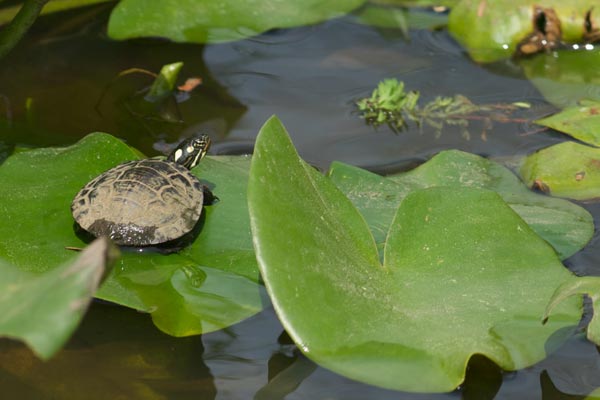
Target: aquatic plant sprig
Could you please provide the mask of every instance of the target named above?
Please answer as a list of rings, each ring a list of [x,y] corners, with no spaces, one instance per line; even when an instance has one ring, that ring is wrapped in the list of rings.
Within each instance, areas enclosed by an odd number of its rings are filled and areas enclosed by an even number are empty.
[[[406,126],[406,119],[418,121],[419,117],[414,113],[420,94],[416,91],[405,92],[404,87],[404,83],[395,79],[385,79],[378,84],[377,88],[373,90],[371,97],[361,99],[356,102],[362,117],[371,125],[377,126],[385,123],[396,131],[403,130]]]
[[[511,118],[510,115],[516,110],[531,107],[528,103],[519,102],[476,105],[465,96],[459,94],[452,97],[439,96],[422,107],[418,105],[420,94],[417,90],[406,92],[404,82],[393,79],[384,79],[373,91],[370,97],[359,99],[356,103],[361,116],[369,125],[378,126],[386,124],[395,132],[399,132],[407,128],[409,121],[413,121],[420,127],[427,125],[434,129],[436,137],[440,136],[444,126],[458,126],[464,139],[471,138],[468,129],[470,120],[479,120],[484,124],[483,133],[492,127],[493,122],[507,122],[520,123],[527,122],[527,119],[517,118]]]

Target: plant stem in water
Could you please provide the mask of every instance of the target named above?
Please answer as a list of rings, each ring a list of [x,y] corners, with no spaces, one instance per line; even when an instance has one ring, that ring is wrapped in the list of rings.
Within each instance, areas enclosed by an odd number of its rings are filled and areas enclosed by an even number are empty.
[[[0,33],[0,58],[4,57],[18,42],[25,34],[34,22],[44,6],[49,0],[26,0],[17,14],[13,19]]]

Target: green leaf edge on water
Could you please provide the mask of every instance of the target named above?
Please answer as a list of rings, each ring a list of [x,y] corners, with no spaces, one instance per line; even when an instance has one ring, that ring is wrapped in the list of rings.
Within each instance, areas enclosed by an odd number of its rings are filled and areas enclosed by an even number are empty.
[[[0,285],[3,289],[0,296],[0,336],[23,340],[41,359],[46,360],[53,356],[67,341],[79,324],[103,277],[119,255],[118,249],[106,238],[99,238],[89,245],[74,259],[50,271],[37,275],[23,271],[17,267],[1,262],[2,279]]]
[[[209,0],[163,0],[159,2],[149,2],[145,0],[123,0],[114,8],[109,20],[108,29],[109,37],[119,40],[143,37],[164,37],[176,42],[207,43],[217,43],[248,38],[275,28],[289,28],[314,24],[346,14],[362,5],[367,0],[305,0],[292,2],[285,0],[258,0],[248,4],[234,0],[221,0],[217,2]]]
[[[557,113],[535,121],[536,124],[548,127],[557,130],[573,137],[574,138],[593,146],[600,147],[600,101],[590,100],[583,100],[577,105],[568,107]]]
[[[248,200],[255,246],[261,272],[276,312],[289,334],[307,356],[322,365],[344,375],[372,384],[398,390],[425,392],[440,392],[453,390],[463,380],[468,358],[479,352],[495,360],[504,369],[518,369],[541,360],[555,344],[545,343],[551,337],[559,342],[572,333],[580,314],[580,300],[570,304],[552,332],[542,328],[541,317],[545,303],[535,298],[540,307],[539,316],[534,320],[511,320],[494,327],[488,333],[505,344],[505,351],[515,357],[506,362],[476,349],[451,373],[447,367],[433,368],[433,360],[421,350],[402,346],[395,338],[394,343],[379,342],[374,336],[369,343],[351,344],[357,332],[336,322],[340,318],[348,325],[374,327],[384,324],[382,330],[374,328],[378,335],[389,335],[387,321],[395,316],[364,302],[355,311],[367,306],[367,320],[356,321],[352,316],[345,318],[349,307],[358,306],[357,298],[371,298],[381,291],[379,285],[371,280],[371,275],[389,274],[389,267],[380,265],[373,239],[363,218],[345,196],[323,177],[299,158],[284,127],[276,117],[272,117],[260,131],[251,168],[248,192]],[[572,279],[572,275],[563,267],[550,246],[531,231],[527,226],[495,193],[481,189],[464,189],[476,194],[481,193],[503,206],[503,213],[510,213],[512,219],[521,221],[521,230],[536,241],[536,246],[554,265],[554,274],[564,280]],[[426,193],[455,190],[450,188],[431,188],[410,194],[411,201]],[[343,265],[343,281],[332,282],[336,265]],[[360,295],[351,299],[334,296],[337,292],[346,290]],[[543,332],[544,342],[532,344],[530,333]],[[292,221],[281,221],[274,225],[272,220],[292,213]],[[411,354],[409,359],[397,360],[394,353]],[[289,268],[299,262],[306,266],[292,272]],[[271,163],[270,151],[283,158]],[[394,246],[388,243],[385,254],[390,254]],[[285,177],[277,173],[284,165],[286,172]],[[311,282],[325,287],[311,289]],[[377,304],[387,304],[382,298]],[[334,315],[327,313],[328,307]]]
[[[556,289],[548,304],[543,317],[544,322],[552,318],[551,314],[556,306],[570,297],[580,295],[587,295],[591,298],[594,310],[592,318],[587,327],[587,338],[592,342],[600,346],[600,313],[600,277],[592,276],[580,277],[564,283]]]

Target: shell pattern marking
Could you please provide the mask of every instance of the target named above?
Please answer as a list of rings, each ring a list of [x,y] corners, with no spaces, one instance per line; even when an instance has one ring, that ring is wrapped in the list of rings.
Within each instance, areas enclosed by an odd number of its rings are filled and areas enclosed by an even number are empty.
[[[200,217],[203,205],[203,192],[201,182],[188,170],[179,164],[161,160],[147,159],[138,161],[133,161],[119,165],[95,178],[86,185],[73,200],[72,207],[73,216],[82,228],[97,236],[109,236],[116,244],[138,246],[156,244],[176,239],[192,230]]]

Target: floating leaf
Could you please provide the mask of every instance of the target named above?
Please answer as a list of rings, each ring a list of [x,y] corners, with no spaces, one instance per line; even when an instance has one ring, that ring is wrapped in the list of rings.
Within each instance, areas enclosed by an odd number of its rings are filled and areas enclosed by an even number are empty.
[[[440,187],[415,191],[404,199],[392,224],[386,245],[384,264],[380,264],[376,246],[365,221],[349,200],[328,180],[300,159],[280,122],[274,117],[263,126],[258,137],[250,174],[248,200],[255,246],[261,272],[276,311],[286,330],[306,355],[322,365],[344,375],[372,384],[405,391],[438,392],[453,390],[463,381],[468,359],[475,354],[482,354],[509,370],[522,368],[540,360],[570,332],[580,317],[580,300],[561,304],[560,316],[551,320],[552,326],[540,324],[544,308],[556,286],[573,278],[563,266],[552,248],[543,240],[493,192],[481,189]]]
[[[587,200],[600,197],[600,149],[587,146],[573,142],[565,142],[543,149],[526,157],[523,162],[519,172],[524,182],[529,186],[553,196],[564,197],[580,200]]]
[[[0,262],[0,336],[22,339],[43,359],[48,359],[62,347],[76,328],[83,316],[103,276],[118,256],[118,250],[106,238],[93,241],[77,258],[41,275],[30,273],[4,262]]]
[[[495,191],[529,224],[532,229],[552,245],[562,258],[567,258],[584,247],[591,238],[594,232],[593,218],[586,210],[568,201],[533,193],[510,171],[499,164],[476,155],[454,150],[447,150],[440,153],[424,164],[410,171],[386,178],[355,167],[340,163],[333,163],[329,172],[330,178],[341,191],[345,193],[366,219],[378,245],[382,248],[393,217],[402,199],[409,193],[418,189],[440,186],[485,188]]]
[[[317,23],[335,17],[343,15],[363,4],[366,0],[306,0],[298,1],[274,0],[261,0],[242,2],[235,0],[166,0],[150,2],[143,0],[122,0],[114,9],[109,20],[108,33],[114,39],[125,39],[148,36],[159,36],[178,42],[211,43],[236,40],[256,35],[274,28],[287,28]]]
[[[128,252],[124,255],[97,294],[99,298],[151,313],[159,329],[176,336],[196,334],[225,327],[250,316],[262,309],[257,267],[252,244],[246,201],[246,192],[249,158],[207,157],[192,172],[211,188],[220,199],[218,203],[206,207],[202,231],[193,244],[178,253],[168,254]],[[93,177],[121,162],[139,158],[138,154],[120,141],[106,134],[90,134],[72,147],[57,149],[38,149],[10,156],[0,167],[0,181],[4,194],[0,199],[0,218],[8,223],[0,225],[0,256],[21,268],[38,272],[49,270],[67,260],[71,254],[64,246],[81,246],[85,243],[76,236],[70,204],[77,191]]]
[[[565,133],[579,140],[595,146],[600,146],[600,101],[587,100],[582,102],[577,106],[569,107],[558,113],[542,119],[535,121],[536,123]]]

